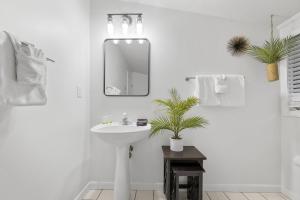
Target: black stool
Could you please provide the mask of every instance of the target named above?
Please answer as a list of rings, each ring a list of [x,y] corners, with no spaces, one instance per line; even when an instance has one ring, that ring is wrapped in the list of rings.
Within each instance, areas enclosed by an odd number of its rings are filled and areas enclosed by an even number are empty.
[[[194,163],[203,167],[203,162],[207,159],[206,156],[201,153],[196,147],[192,146],[184,146],[183,151],[181,152],[174,152],[170,150],[170,146],[162,146],[163,155],[164,171],[164,192],[167,200],[173,200],[172,195],[173,187],[172,189],[173,183],[172,167],[175,166],[184,164],[189,166],[193,166]],[[202,187],[202,182],[200,182],[198,187]],[[202,196],[201,194],[199,198],[203,197]],[[190,179],[189,177],[190,181],[191,183],[191,177]],[[202,190],[202,188],[198,190]]]
[[[202,188],[203,174],[205,171],[201,165],[199,164],[190,164],[188,165],[176,165],[172,166],[172,189],[171,187],[172,195],[172,200],[179,200],[179,189],[183,188],[187,189],[187,196],[188,200],[202,200],[202,192],[203,194]],[[187,184],[179,184],[179,177],[181,176],[186,176],[187,178]]]

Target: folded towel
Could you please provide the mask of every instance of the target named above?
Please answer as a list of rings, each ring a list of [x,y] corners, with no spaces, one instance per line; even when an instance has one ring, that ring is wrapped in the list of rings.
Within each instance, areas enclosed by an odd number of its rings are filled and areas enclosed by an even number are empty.
[[[121,91],[121,90],[114,86],[106,86],[105,90],[105,94],[108,95],[120,95]]]
[[[31,79],[34,80],[40,80],[38,81],[34,81],[26,84],[22,83],[17,80],[17,66],[18,60],[16,60],[17,57],[13,43],[7,33],[3,32],[0,32],[0,105],[2,104],[19,106],[38,105],[42,105],[46,104],[47,100],[46,90],[46,75],[41,79]]]
[[[215,75],[214,78],[214,89],[216,94],[221,94],[226,92],[228,87],[226,84],[226,75]]]

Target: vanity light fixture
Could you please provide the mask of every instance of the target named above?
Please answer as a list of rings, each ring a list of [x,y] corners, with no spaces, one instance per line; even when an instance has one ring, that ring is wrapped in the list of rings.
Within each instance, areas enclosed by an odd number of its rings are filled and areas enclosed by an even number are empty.
[[[108,15],[107,30],[109,35],[113,35],[114,33],[113,19],[111,15]]]
[[[114,29],[113,18],[115,17],[119,17],[119,20],[115,20],[117,21],[121,21],[121,25],[122,33],[123,35],[127,35],[130,29],[130,33],[132,32],[131,29],[131,27],[135,27],[136,29],[136,34],[138,35],[142,35],[143,31],[142,13],[116,13],[114,14],[107,14],[108,17],[107,26],[108,33],[111,37],[114,33]],[[134,19],[135,21],[132,20]]]

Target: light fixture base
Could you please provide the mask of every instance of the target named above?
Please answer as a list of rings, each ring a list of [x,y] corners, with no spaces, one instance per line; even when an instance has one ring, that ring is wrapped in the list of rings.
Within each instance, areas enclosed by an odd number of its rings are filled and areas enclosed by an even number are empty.
[[[132,23],[132,17],[126,14],[125,13],[122,17],[123,20],[126,20],[128,25],[131,25]]]

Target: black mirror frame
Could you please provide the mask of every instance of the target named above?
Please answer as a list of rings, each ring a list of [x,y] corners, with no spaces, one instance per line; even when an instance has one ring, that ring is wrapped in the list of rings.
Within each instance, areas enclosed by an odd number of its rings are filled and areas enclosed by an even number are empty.
[[[151,45],[150,41],[146,38],[108,38],[104,40],[103,45],[103,92],[105,96],[112,97],[144,97],[149,96],[150,92],[150,58],[151,52],[150,54],[151,49]],[[105,82],[106,78],[105,73],[106,69],[105,62],[105,57],[106,53],[105,48],[105,43],[108,41],[112,41],[114,40],[123,40],[121,41],[128,40],[132,40],[136,41],[141,40],[147,41],[149,45],[148,46],[148,91],[146,94],[142,95],[107,95],[105,92]]]

